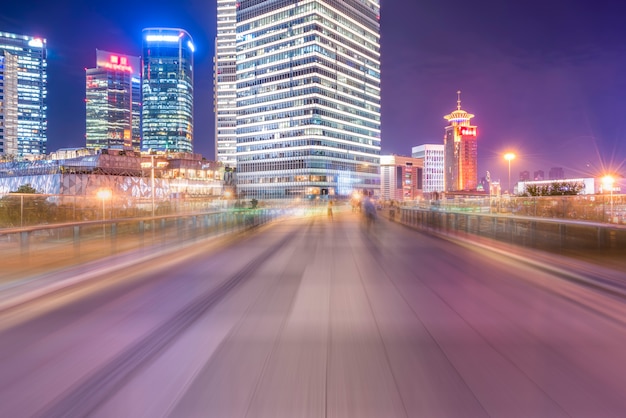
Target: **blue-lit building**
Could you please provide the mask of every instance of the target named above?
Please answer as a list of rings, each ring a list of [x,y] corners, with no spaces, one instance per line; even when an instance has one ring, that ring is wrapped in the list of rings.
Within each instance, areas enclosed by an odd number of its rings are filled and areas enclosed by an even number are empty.
[[[236,154],[238,194],[247,198],[263,199],[332,196],[349,196],[355,191],[378,195],[380,191],[380,151],[381,147],[380,104],[380,32],[378,0],[314,0],[305,2],[294,0],[241,0],[236,5]],[[232,12],[227,6],[218,10],[218,20]],[[220,36],[230,36],[230,31],[218,32],[217,45],[220,46]],[[222,111],[222,103],[229,103],[217,101],[216,112]]]
[[[195,48],[191,36],[183,29],[163,28],[148,28],[143,30],[142,117],[142,151],[154,150],[176,152],[193,152],[193,57]]]
[[[10,155],[18,157],[30,155],[46,155],[47,141],[47,73],[46,40],[36,37],[0,32],[0,122],[0,155]]]
[[[139,151],[141,142],[140,122],[141,100],[141,58],[137,57],[97,50],[96,55],[96,68],[86,69],[86,147],[90,149],[121,148],[130,148]]]

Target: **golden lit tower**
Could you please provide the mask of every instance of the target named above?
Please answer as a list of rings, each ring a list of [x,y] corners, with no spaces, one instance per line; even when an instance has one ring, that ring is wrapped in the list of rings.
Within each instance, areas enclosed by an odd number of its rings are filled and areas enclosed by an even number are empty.
[[[477,127],[470,124],[470,119],[475,116],[461,109],[460,91],[458,90],[457,109],[450,114],[443,117],[450,123],[445,129],[444,142],[445,190],[448,191],[475,190],[477,186]]]

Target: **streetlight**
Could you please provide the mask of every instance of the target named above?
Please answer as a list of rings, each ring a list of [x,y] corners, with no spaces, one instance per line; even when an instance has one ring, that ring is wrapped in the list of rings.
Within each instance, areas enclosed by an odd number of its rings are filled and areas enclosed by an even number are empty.
[[[106,235],[105,224],[104,225],[105,217],[105,201],[106,199],[110,199],[112,197],[112,193],[110,189],[99,189],[96,196],[102,200],[102,212],[103,232],[103,236],[105,236]]]
[[[154,154],[151,153],[151,188],[152,210],[152,218],[154,218],[155,214],[155,173],[154,158]]]
[[[515,159],[516,155],[514,153],[510,152],[504,155],[504,159],[508,161],[508,191],[510,196],[512,194],[511,189],[511,160]]]
[[[151,147],[148,151],[150,158],[150,163],[149,167],[151,171],[150,170],[151,188],[150,186],[151,192],[151,209],[152,219],[155,215],[155,164],[153,151]],[[148,168],[148,163],[141,162],[141,168]],[[154,223],[154,218],[153,221]]]
[[[610,175],[607,175],[602,178],[602,182],[604,189],[609,189],[610,191],[610,222],[613,222],[613,188],[615,181],[614,177]]]

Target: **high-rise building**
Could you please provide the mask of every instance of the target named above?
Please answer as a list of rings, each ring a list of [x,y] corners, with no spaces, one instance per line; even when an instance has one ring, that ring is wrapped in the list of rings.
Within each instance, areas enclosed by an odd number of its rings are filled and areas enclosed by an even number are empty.
[[[565,179],[565,176],[564,171],[562,167],[552,167],[549,171],[549,179],[552,180],[558,180]]]
[[[306,2],[295,0],[240,0],[237,5],[236,47],[237,111],[237,180],[240,196],[263,199],[274,198],[313,197],[320,195],[348,196],[357,191],[373,194],[379,194],[380,124],[380,33],[378,0],[311,0]]]
[[[538,170],[534,172],[534,176],[533,177],[535,181],[540,181],[544,180],[545,176],[545,174],[543,170]]]
[[[142,151],[155,150],[174,152],[193,152],[193,57],[195,48],[191,36],[183,29],[163,28],[148,28],[143,30],[142,114]]]
[[[217,0],[217,35],[215,45],[214,70],[214,102],[215,124],[215,160],[226,166],[232,168],[236,167],[236,118],[237,114],[236,105],[236,14],[238,0]]]
[[[526,170],[519,172],[519,181],[529,181],[530,179],[530,172]]]
[[[131,147],[139,151],[141,138],[140,127],[141,89],[140,79],[141,69],[141,58],[98,50],[96,50],[96,68],[86,69],[86,148],[97,149],[116,147]]]
[[[29,155],[46,155],[47,143],[47,69],[46,40],[36,37],[0,32],[0,121],[0,155],[24,156]]]
[[[475,116],[461,109],[460,91],[458,91],[457,109],[450,114],[443,117],[450,123],[445,129],[444,142],[445,153],[444,157],[445,169],[445,191],[463,191],[476,190],[477,186],[477,130],[476,126],[471,125],[470,120]]]
[[[423,161],[419,158],[391,155],[380,156],[381,188],[381,197],[386,200],[413,200],[422,196],[423,190]]]
[[[412,157],[420,159],[423,161],[423,193],[439,193],[444,191],[444,144],[424,144],[412,148]]]

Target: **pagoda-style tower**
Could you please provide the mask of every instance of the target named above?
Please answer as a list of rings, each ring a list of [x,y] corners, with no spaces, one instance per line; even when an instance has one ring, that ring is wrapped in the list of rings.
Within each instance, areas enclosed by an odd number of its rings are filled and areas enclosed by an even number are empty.
[[[475,116],[461,109],[461,101],[460,97],[461,91],[457,91],[457,109],[444,117],[450,124],[445,128],[444,143],[444,167],[445,171],[444,178],[446,191],[463,191],[476,190],[477,186],[477,130],[476,126],[471,125],[470,120]]]

